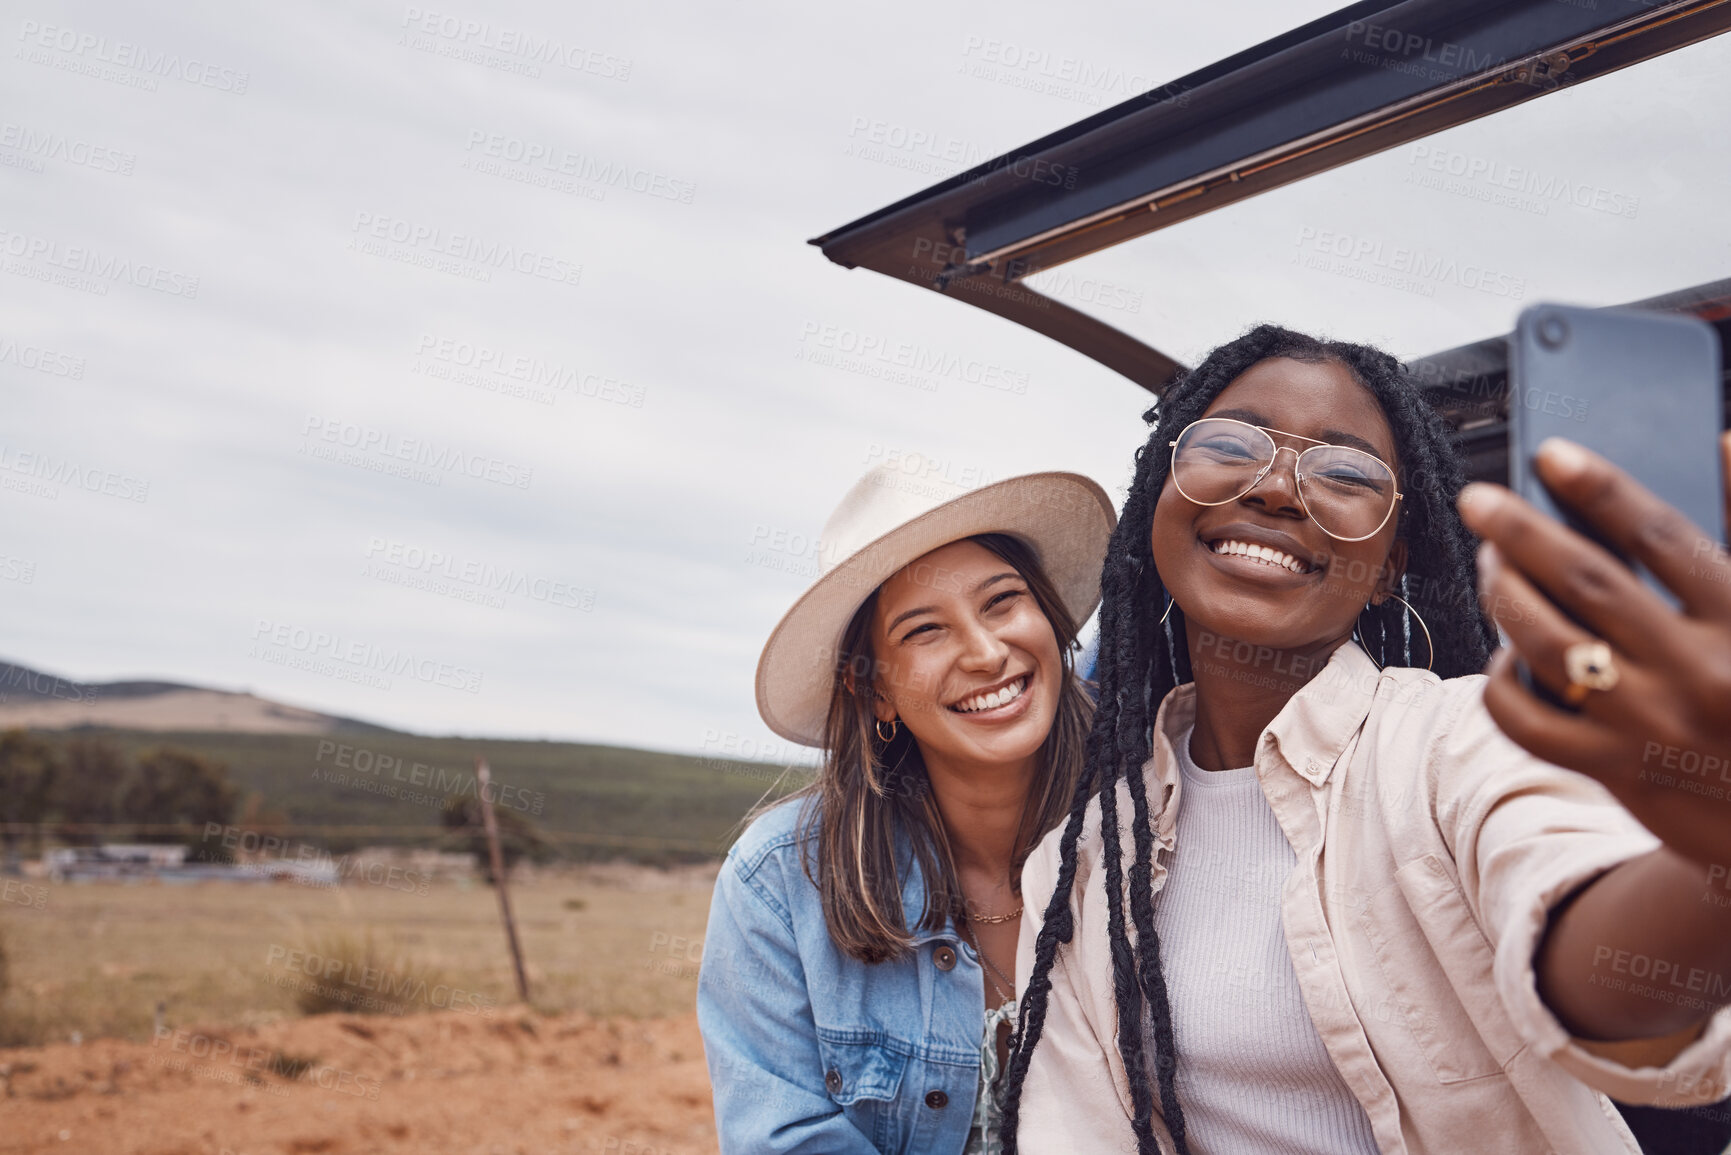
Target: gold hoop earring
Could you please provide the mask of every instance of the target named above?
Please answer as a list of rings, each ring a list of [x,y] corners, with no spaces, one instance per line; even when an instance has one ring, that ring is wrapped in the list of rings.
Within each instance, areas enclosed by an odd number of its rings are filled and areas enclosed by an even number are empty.
[[[1169,617],[1175,602],[1169,595],[1168,604],[1160,620],[1159,624],[1164,625]]]
[[[894,739],[899,729],[899,718],[890,721],[891,732],[886,736],[882,729],[885,723],[881,720],[877,720],[874,724],[874,728],[880,741],[887,744]]]
[[[1427,647],[1427,660],[1426,671],[1434,669],[1435,650],[1433,640],[1427,625],[1417,610],[1403,598],[1391,592],[1387,596],[1400,603],[1417,623],[1423,634]],[[1364,641],[1362,631],[1358,630],[1355,622],[1355,631],[1362,647]],[[1386,666],[1386,662],[1378,660],[1379,667]],[[1371,607],[1367,603],[1366,610]],[[1360,618],[1365,611],[1361,611]]]

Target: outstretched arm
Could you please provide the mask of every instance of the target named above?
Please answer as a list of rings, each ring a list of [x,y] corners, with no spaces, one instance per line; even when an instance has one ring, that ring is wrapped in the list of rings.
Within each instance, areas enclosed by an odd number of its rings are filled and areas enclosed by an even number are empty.
[[[1604,873],[1558,905],[1535,960],[1541,996],[1566,1028],[1582,1040],[1654,1039],[1640,1065],[1661,1065],[1688,1044],[1715,1010],[1731,1002],[1731,562],[1701,531],[1610,463],[1569,442],[1550,441],[1537,456],[1538,473],[1554,494],[1677,595],[1682,609],[1672,609],[1611,554],[1499,486],[1469,485],[1459,503],[1464,521],[1486,543],[1480,554],[1481,594],[1515,652],[1499,651],[1488,671],[1485,706],[1507,736],[1540,758],[1598,779],[1664,846]],[[1578,698],[1579,714],[1555,708],[1526,691],[1514,673],[1517,654],[1552,692]]]

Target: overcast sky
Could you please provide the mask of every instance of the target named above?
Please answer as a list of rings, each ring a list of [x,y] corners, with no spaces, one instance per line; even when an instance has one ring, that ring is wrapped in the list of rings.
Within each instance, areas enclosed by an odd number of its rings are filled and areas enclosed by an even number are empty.
[[[1330,10],[1320,3],[726,5],[646,2],[194,3],[8,1],[0,119],[1,657],[81,680],[157,677],[240,690],[423,732],[556,738],[785,757],[756,717],[751,686],[758,647],[815,568],[814,538],[835,501],[871,464],[917,454],[964,481],[1063,467],[1122,492],[1147,394],[1099,365],[1005,321],[877,275],[834,267],[804,241],[953,173]],[[1186,361],[1267,318],[1416,355],[1501,331],[1535,298],[1609,304],[1727,275],[1731,53],[1714,41],[1403,149],[1399,149],[1044,275],[1052,290]],[[939,374],[911,384],[834,363],[833,352],[866,340],[910,344],[1026,387],[1018,393]],[[1405,247],[1488,273],[1378,284],[1379,255]],[[377,675],[366,655],[413,656],[420,674]],[[1044,77],[1069,57],[1101,81],[1055,86]],[[536,64],[516,49],[550,40],[562,51]]]

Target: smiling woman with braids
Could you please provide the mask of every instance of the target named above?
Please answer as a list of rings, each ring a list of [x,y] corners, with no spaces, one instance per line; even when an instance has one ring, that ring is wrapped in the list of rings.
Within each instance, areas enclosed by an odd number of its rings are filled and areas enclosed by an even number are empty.
[[[1463,476],[1441,425],[1391,356],[1263,325],[1213,352],[1157,405],[1103,573],[1098,707],[1068,819],[1027,859],[1018,971],[1023,988],[1003,1103],[1006,1151],[1106,1153],[1639,1152],[1610,1100],[1676,1106],[1721,1097],[1731,1072],[1731,914],[1698,898],[1709,869],[1698,850],[1649,833],[1597,782],[1538,759],[1503,735],[1486,710],[1483,670],[1497,636],[1474,596],[1474,543],[1455,508]],[[1512,632],[1541,619],[1537,604],[1499,594],[1491,607]]]

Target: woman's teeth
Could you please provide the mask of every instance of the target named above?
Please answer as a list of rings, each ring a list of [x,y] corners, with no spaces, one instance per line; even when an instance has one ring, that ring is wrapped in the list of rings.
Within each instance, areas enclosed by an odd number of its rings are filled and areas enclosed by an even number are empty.
[[[1024,676],[995,692],[978,695],[950,707],[957,712],[974,712],[1003,706],[1019,697],[1026,686],[1028,677]]]
[[[1309,571],[1310,567],[1287,553],[1268,547],[1227,539],[1215,543],[1210,547],[1216,554],[1227,554],[1247,557],[1251,559],[1283,567],[1295,573],[1304,573]]]

